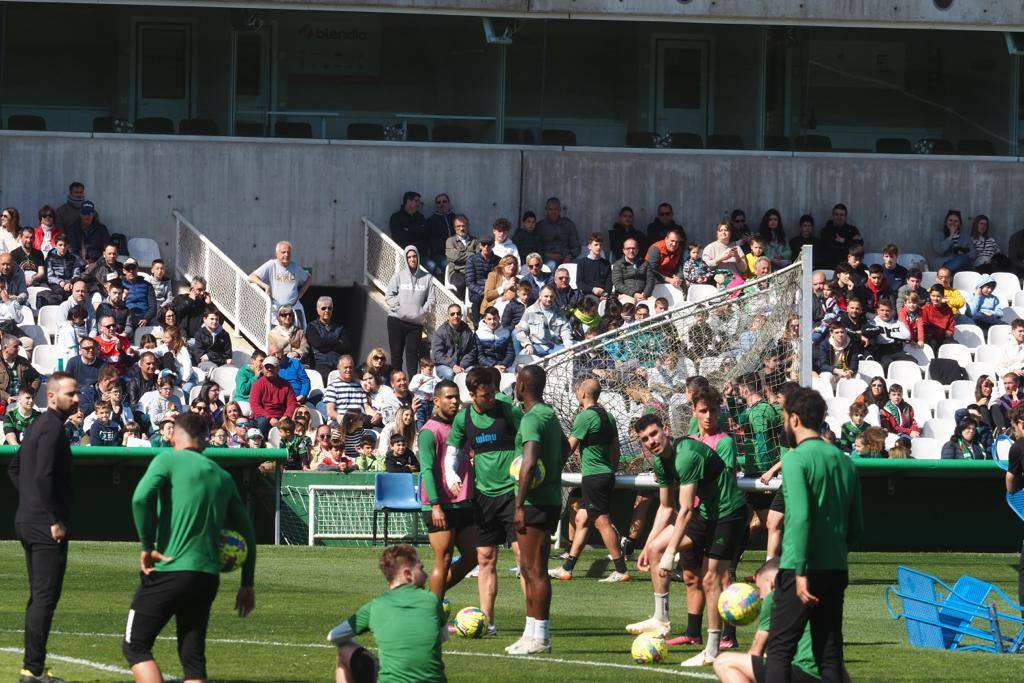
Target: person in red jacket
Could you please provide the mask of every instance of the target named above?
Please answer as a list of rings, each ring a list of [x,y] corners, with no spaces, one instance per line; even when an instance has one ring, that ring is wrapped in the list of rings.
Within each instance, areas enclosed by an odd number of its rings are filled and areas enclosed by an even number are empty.
[[[256,425],[265,436],[268,432],[271,426],[276,426],[278,419],[286,415],[292,415],[298,406],[295,394],[289,382],[278,377],[278,359],[273,355],[268,355],[264,360],[262,365],[263,375],[254,382],[250,394],[250,405],[251,415]]]
[[[921,316],[924,327],[924,341],[929,344],[937,354],[940,346],[947,343],[953,343],[955,314],[950,306],[946,303],[944,290],[942,285],[933,285],[929,291],[929,302],[923,306]]]
[[[104,314],[97,319],[97,329],[98,333],[94,339],[97,344],[98,358],[116,369],[120,375],[126,374],[128,366],[134,362],[137,355],[136,351],[132,348],[131,343],[125,335],[117,333],[115,329],[115,321],[113,316]]]

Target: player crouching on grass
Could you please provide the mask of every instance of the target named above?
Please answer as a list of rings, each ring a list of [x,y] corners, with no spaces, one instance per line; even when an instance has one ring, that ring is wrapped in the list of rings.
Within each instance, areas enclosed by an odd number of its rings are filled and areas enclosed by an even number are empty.
[[[443,683],[446,679],[440,646],[449,636],[440,599],[424,588],[427,576],[413,546],[402,544],[384,549],[378,564],[389,585],[389,590],[361,607],[355,614],[332,629],[326,638],[338,648],[337,654],[336,683],[371,683],[376,681],[414,681],[428,683]],[[379,672],[377,659],[354,640],[354,636],[369,631],[373,633],[380,657]]]

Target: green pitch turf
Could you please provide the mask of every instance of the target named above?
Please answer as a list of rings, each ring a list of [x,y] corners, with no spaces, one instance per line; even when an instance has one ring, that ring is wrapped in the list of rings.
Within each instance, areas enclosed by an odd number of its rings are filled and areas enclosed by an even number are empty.
[[[257,572],[257,611],[242,620],[230,612],[239,575],[225,575],[213,612],[208,647],[209,673],[214,681],[333,681],[333,653],[324,640],[328,629],[385,588],[375,563],[379,550],[261,546]],[[503,550],[500,562],[497,637],[469,640],[453,638],[444,646],[447,671],[451,681],[530,681],[586,683],[593,681],[654,681],[674,679],[713,679],[710,670],[683,670],[677,665],[696,648],[672,648],[666,665],[643,667],[633,664],[628,655],[632,637],[622,631],[625,624],[648,617],[652,607],[650,585],[638,571],[630,584],[599,584],[596,580],[610,569],[599,551],[589,551],[577,566],[576,579],[553,585],[552,653],[525,661],[505,655],[502,648],[517,638],[523,625],[524,605],[510,568],[511,553]],[[883,588],[893,581],[896,563],[904,563],[951,581],[965,572],[1000,584],[1011,596],[1016,594],[1016,556],[992,554],[860,554],[851,556],[851,586],[846,595],[845,650],[851,677],[859,681],[1024,681],[1024,660],[1017,656],[913,650],[907,645],[903,626],[889,619],[882,601]],[[70,681],[122,681],[130,679],[119,645],[127,610],[137,583],[137,549],[129,543],[72,543],[67,579],[50,641],[51,668]],[[5,541],[0,544],[0,576],[4,577],[0,604],[0,680],[13,680],[20,665],[21,629],[27,590],[21,546]],[[180,676],[173,639],[173,626],[169,626],[155,652],[167,675]],[[449,594],[453,610],[477,604],[475,580],[468,579]],[[678,630],[685,622],[684,588],[673,583],[671,612]],[[741,568],[741,574],[751,574],[762,554],[750,553]],[[741,647],[749,645],[752,629],[740,629]]]

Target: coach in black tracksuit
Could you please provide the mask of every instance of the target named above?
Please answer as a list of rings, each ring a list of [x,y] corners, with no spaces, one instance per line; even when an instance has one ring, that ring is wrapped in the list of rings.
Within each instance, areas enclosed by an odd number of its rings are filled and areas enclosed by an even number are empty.
[[[14,529],[24,548],[30,587],[30,595],[25,614],[24,661],[20,679],[24,683],[59,681],[45,673],[46,646],[53,616],[60,597],[67,561],[67,533],[72,499],[71,480],[72,455],[64,424],[68,415],[78,409],[77,383],[72,377],[63,373],[55,373],[49,379],[47,386],[48,409],[34,421],[25,434],[20,449],[10,464],[9,473],[19,495]]]

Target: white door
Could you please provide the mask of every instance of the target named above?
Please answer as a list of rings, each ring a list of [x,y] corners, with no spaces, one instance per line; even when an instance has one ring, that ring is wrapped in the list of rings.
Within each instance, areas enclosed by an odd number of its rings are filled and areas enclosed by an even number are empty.
[[[176,124],[182,119],[191,118],[192,104],[192,25],[188,23],[140,23],[136,24],[136,118],[153,117],[162,117],[170,119]]]
[[[709,43],[705,41],[698,41],[670,39],[655,39],[656,70],[655,77],[655,131],[662,134],[677,132],[695,133],[705,137],[708,131]]]
[[[234,122],[263,125],[267,122],[267,111],[272,109],[272,98],[271,49],[272,31],[271,27],[265,27],[255,30],[235,30],[233,34],[233,57],[232,70]]]

